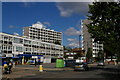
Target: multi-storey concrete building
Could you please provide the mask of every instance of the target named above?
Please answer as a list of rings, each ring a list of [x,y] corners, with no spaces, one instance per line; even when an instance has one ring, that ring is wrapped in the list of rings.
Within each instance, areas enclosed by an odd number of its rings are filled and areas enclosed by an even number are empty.
[[[89,34],[88,29],[86,25],[87,24],[91,23],[90,22],[89,20],[82,20],[82,28],[81,26],[82,30],[81,28],[82,32],[82,35],[81,36],[83,37],[82,42],[82,46],[83,44],[82,49],[85,50],[85,54],[87,54],[88,48],[91,48],[92,50],[92,54],[93,52],[92,56],[94,57],[98,57],[98,52],[101,50],[103,50],[103,44],[102,44],[98,41],[99,42],[94,42],[94,40],[95,39],[91,38],[90,32]]]
[[[0,33],[0,50],[2,54],[2,56],[8,57],[7,56],[15,57],[19,54],[29,54],[44,55],[48,55],[53,57],[56,56],[63,56],[63,46],[51,43],[43,42],[39,40],[34,40],[24,36],[12,35],[4,33]]]
[[[84,24],[89,24],[91,22],[87,20],[83,20],[81,21],[82,23],[81,27],[82,25],[81,29],[82,27],[81,31],[82,29],[82,43],[83,47],[82,45],[83,51],[84,49],[86,54],[88,49],[88,48],[92,48],[92,39],[89,32],[88,33],[88,29],[86,25]]]
[[[102,45],[99,41],[95,42],[94,41],[93,37],[92,40],[92,51],[93,55],[92,53],[93,57],[98,57],[98,54],[100,50],[103,51],[103,43]]]
[[[53,30],[47,29],[46,28],[42,23],[38,22],[34,24],[33,25],[28,27],[24,27],[23,31],[23,35],[26,36],[27,36],[32,39],[37,39],[43,41],[41,42],[45,42],[57,44],[61,44],[62,40],[62,33],[61,32],[57,32]]]

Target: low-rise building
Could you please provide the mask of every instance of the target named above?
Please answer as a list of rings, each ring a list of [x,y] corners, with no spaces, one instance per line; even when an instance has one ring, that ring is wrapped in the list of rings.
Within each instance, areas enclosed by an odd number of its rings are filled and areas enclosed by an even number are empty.
[[[21,54],[29,54],[44,55],[49,55],[54,57],[55,56],[63,56],[63,46],[51,43],[43,42],[39,40],[35,40],[22,36],[8,34],[4,33],[0,33],[0,49],[3,57],[4,56],[10,55],[15,57],[16,55]]]

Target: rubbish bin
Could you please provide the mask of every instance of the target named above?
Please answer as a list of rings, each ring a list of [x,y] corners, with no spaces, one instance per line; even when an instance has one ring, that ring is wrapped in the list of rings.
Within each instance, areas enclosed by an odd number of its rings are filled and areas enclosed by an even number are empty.
[[[56,68],[63,68],[64,66],[64,60],[62,59],[57,59],[56,62]]]

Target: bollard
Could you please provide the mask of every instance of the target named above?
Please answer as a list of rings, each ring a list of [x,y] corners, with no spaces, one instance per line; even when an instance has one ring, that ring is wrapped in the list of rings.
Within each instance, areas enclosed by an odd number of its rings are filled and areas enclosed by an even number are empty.
[[[114,61],[115,65],[117,65],[116,61]]]
[[[43,72],[43,66],[41,65],[39,65],[39,72]]]
[[[13,68],[15,68],[15,62],[13,62]]]
[[[24,65],[24,55],[22,58],[22,65]]]

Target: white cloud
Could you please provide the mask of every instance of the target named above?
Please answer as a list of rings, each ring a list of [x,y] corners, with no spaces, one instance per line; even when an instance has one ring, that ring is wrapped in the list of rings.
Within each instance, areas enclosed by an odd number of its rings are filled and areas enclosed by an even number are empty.
[[[46,26],[51,26],[50,22],[43,22],[43,24],[48,25]]]
[[[68,38],[67,41],[74,42],[72,41],[76,41],[76,39]]]
[[[36,3],[32,1],[34,0],[21,0],[21,2],[23,2],[24,7],[28,7]],[[36,1],[37,1],[38,0],[36,0]]]
[[[12,29],[13,28],[22,28],[17,26],[12,25],[7,26]]]
[[[16,26],[10,25],[9,24],[9,28],[16,28]]]
[[[60,15],[64,17],[68,17],[72,15],[72,14],[76,14],[81,15],[79,16],[86,15],[84,16],[88,15],[89,6],[87,5],[91,4],[93,4],[91,3],[96,1],[101,2],[115,2],[120,1],[120,0],[91,0],[87,1],[85,0],[81,0],[81,3],[80,0],[78,1],[80,2],[74,2],[75,1],[73,0],[73,2],[57,2],[56,5],[56,6],[60,12]],[[61,1],[62,0],[60,0],[60,1]]]
[[[95,0],[98,2],[115,2],[120,1],[120,0]]]
[[[56,6],[60,12],[60,15],[66,17],[71,16],[73,14],[86,15],[88,14],[88,10],[89,10],[88,4],[91,4],[91,2],[59,2],[61,3],[56,3]]]
[[[71,43],[67,45],[70,47],[79,47],[79,44],[77,43]]]
[[[77,31],[74,27],[72,27],[68,28],[65,32],[64,31],[65,35],[71,36],[80,35],[81,33],[81,31]]]
[[[7,26],[12,29],[15,28],[23,28],[21,27],[16,26],[12,25]]]
[[[69,38],[66,40],[70,42],[68,45],[68,47],[77,48],[79,47],[79,41],[77,39]]]

